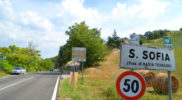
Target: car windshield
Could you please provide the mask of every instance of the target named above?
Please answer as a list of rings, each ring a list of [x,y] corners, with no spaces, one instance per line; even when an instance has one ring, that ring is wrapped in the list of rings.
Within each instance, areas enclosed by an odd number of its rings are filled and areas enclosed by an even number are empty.
[[[13,69],[17,70],[21,70],[23,68],[17,67]]]

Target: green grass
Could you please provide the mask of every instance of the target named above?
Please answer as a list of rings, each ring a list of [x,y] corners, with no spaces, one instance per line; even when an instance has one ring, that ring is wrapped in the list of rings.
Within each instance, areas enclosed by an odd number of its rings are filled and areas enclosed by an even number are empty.
[[[118,76],[125,70],[121,69],[119,69],[119,63],[120,61],[119,54],[111,54],[105,58],[107,58],[108,59],[99,65],[101,66],[96,68],[100,71],[97,73],[87,74],[90,72],[87,70],[85,71],[84,76],[84,83],[82,86],[81,81],[81,74],[80,74],[78,82],[78,83],[77,87],[69,85],[69,79],[62,80],[60,84],[59,100],[122,100],[120,96],[118,94],[115,88],[115,83]],[[182,94],[182,32],[176,32],[171,36],[172,38],[172,42],[175,54],[176,67],[176,71],[172,71],[172,75],[176,76],[179,80],[180,84],[180,87],[177,93],[173,93],[173,97],[172,95],[173,100],[181,100]],[[165,95],[153,90],[152,86],[151,88],[147,88],[146,92],[142,98],[139,100],[168,100],[168,95]],[[154,47],[159,47],[163,48],[163,39],[158,39],[155,43],[145,44]],[[152,71],[156,74],[160,72],[168,73],[165,71]]]
[[[172,43],[172,45],[173,49],[178,48],[182,48],[182,31],[176,31],[175,33],[171,35]],[[148,43],[144,44],[152,47],[156,47],[163,48],[164,47],[163,38],[159,39],[157,39],[157,41],[153,43],[154,42]]]
[[[104,98],[101,96],[100,96],[104,90],[105,89],[103,85],[104,83],[104,81],[94,81],[88,80],[84,81],[83,85],[81,82],[81,76],[78,81],[77,86],[75,86],[69,85],[69,79],[65,79],[60,82],[60,85],[59,100],[71,100],[69,99],[76,100],[99,100]]]

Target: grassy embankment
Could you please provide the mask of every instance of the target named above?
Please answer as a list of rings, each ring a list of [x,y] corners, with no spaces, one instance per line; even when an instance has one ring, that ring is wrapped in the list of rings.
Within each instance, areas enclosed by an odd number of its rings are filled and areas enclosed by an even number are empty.
[[[7,76],[10,75],[2,71],[0,71],[0,78],[2,78]]]
[[[106,57],[106,61],[102,62],[99,67],[86,69],[84,72],[84,83],[82,86],[81,81],[81,72],[79,75],[79,79],[78,84],[76,87],[72,86],[69,85],[69,79],[62,80],[60,83],[59,98],[59,100],[122,100],[116,91],[115,87],[115,83],[118,76],[124,71],[126,70],[122,69],[119,69],[119,59],[120,54],[118,53],[112,53]],[[172,40],[173,46],[175,53],[176,66],[177,70],[171,73],[174,75],[179,79],[180,83],[180,88],[177,93],[173,94],[173,100],[179,100],[181,99],[182,91],[182,66],[182,32],[174,32],[176,33],[172,35]],[[168,100],[168,95],[161,94],[155,91],[154,91],[152,87],[148,88],[147,89],[147,90],[143,97],[142,96],[141,100]],[[162,47],[163,45],[163,39],[160,39],[154,43],[148,44],[147,45],[158,47]],[[167,73],[166,71],[152,71],[156,73],[162,72]]]

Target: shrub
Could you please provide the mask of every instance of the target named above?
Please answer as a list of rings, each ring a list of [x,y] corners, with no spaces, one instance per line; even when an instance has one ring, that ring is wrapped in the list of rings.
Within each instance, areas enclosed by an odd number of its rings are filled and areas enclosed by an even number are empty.
[[[7,60],[3,60],[2,62],[1,60],[1,66],[3,70],[7,73],[11,73],[11,71],[12,71],[14,67],[10,64],[9,63]]]

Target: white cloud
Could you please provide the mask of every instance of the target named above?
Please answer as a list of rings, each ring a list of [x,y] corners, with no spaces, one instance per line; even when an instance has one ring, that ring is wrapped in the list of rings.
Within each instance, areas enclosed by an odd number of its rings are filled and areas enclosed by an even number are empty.
[[[102,21],[101,17],[103,16],[100,14],[99,13],[96,9],[88,8],[86,8],[83,6],[84,0],[64,0],[61,2],[62,10],[58,15],[59,17],[65,21],[66,24],[67,22],[67,25],[71,25],[75,23],[76,22],[86,21],[90,26],[94,26],[95,27],[101,25]]]
[[[47,19],[39,15],[38,12],[28,11],[26,12],[24,12],[20,14],[20,21],[25,25],[30,26],[28,25],[33,26],[37,28],[41,28],[42,30],[49,31],[53,30],[53,24]]]
[[[164,2],[156,0],[140,0],[139,3],[140,4],[135,4],[131,6],[129,4],[128,6],[125,4],[117,3],[116,8],[113,8],[112,13],[113,16],[116,16],[122,18],[124,17],[126,19],[129,17],[136,17],[145,18],[150,20],[155,18],[165,11],[166,7],[170,4],[168,2]]]
[[[0,18],[1,22],[3,20],[14,20],[15,18],[13,10],[11,7],[11,4],[9,0],[3,0],[5,1],[0,1]]]
[[[139,3],[130,5],[129,4],[121,3],[117,3],[115,8],[113,8],[109,18],[107,20],[106,18],[108,24],[109,23],[115,25],[110,27],[107,26],[107,28],[109,28],[110,33],[112,33],[114,28],[116,29],[121,37],[125,37],[134,32],[140,32],[146,30],[143,28],[143,29],[139,31],[138,29],[142,29],[140,28],[142,27],[150,26],[150,24],[155,24],[156,19],[164,13],[165,13],[166,9],[170,4],[170,3],[162,1],[156,0],[139,0]],[[103,37],[107,37],[108,34],[107,34]],[[108,30],[107,33],[109,33]]]
[[[92,27],[102,28],[102,32],[101,36],[106,39],[109,34],[110,36],[112,32],[113,33],[114,28],[117,30],[120,35],[120,36],[125,37],[129,35],[130,33],[134,32],[137,28],[138,27],[144,26],[151,23],[153,21],[159,16],[163,13],[164,13],[167,6],[169,6],[169,4],[170,3],[157,0],[139,0],[139,2],[140,3],[131,5],[123,3],[117,3],[115,8],[113,8],[111,12],[105,13],[100,12],[96,9],[90,8],[86,8],[83,6],[84,2],[84,0],[63,0],[61,3],[62,10],[61,11],[58,15],[64,22],[67,27],[74,24],[76,22],[86,21],[87,24]],[[125,33],[126,34],[121,34],[121,33]]]
[[[60,31],[56,31],[54,27],[55,27],[53,23],[47,18],[43,16],[41,16],[40,12],[30,11],[30,10],[23,12],[18,12],[14,11],[11,2],[8,0],[2,1],[0,0],[0,15],[1,13],[0,20],[0,36],[6,38],[4,42],[13,41],[17,41],[23,45],[26,46],[25,44],[28,44],[29,41],[33,41],[37,46],[38,48],[36,49],[47,50],[58,50],[60,45],[66,44],[65,43],[68,37],[62,32]],[[13,44],[18,44],[15,42],[10,42]],[[57,54],[57,52],[54,53]]]
[[[141,0],[141,5],[139,7],[141,10],[141,17],[148,18],[155,18],[159,15],[164,12],[166,8],[169,4],[168,2],[164,2],[156,0]]]
[[[78,23],[82,21],[86,21],[86,24],[92,28],[95,27],[99,29],[102,28],[102,32],[101,34],[102,38],[106,39],[110,35],[112,34],[115,28],[120,37],[125,37],[134,32],[142,32],[156,28],[164,27],[166,23],[160,23],[159,25],[156,21],[161,15],[165,13],[167,7],[171,4],[165,1],[153,0],[138,0],[139,2],[134,4],[122,3],[118,2],[114,8],[109,12],[105,11],[104,13],[95,8],[89,8],[84,5],[85,0],[63,0],[58,4],[55,3],[55,6],[51,15],[49,15],[50,9],[46,14],[42,14],[41,10],[37,9],[35,10],[27,9],[29,10],[24,9],[21,13],[21,10],[17,11],[13,7],[9,0],[0,0],[0,35],[6,37],[11,40],[16,40],[24,42],[32,41],[42,50],[54,50],[52,49],[58,50],[60,45],[64,44],[68,38],[65,34],[65,30],[67,30],[69,26],[73,25],[76,21]],[[52,2],[50,7],[48,4],[45,6],[36,5],[36,7],[46,8],[51,8],[54,4]],[[180,19],[175,20],[170,22],[176,24]],[[168,27],[172,27],[171,25],[165,26]],[[157,27],[156,23],[158,24]],[[54,53],[57,54],[57,52]]]
[[[135,14],[139,12],[139,10],[140,10],[138,6],[134,5],[131,7],[127,7],[127,5],[125,4],[118,3],[117,2],[116,7],[115,9],[114,7],[111,13],[112,16],[110,16],[114,19],[115,19],[119,20],[117,19],[122,20],[123,18],[127,19],[126,18],[137,16]]]

